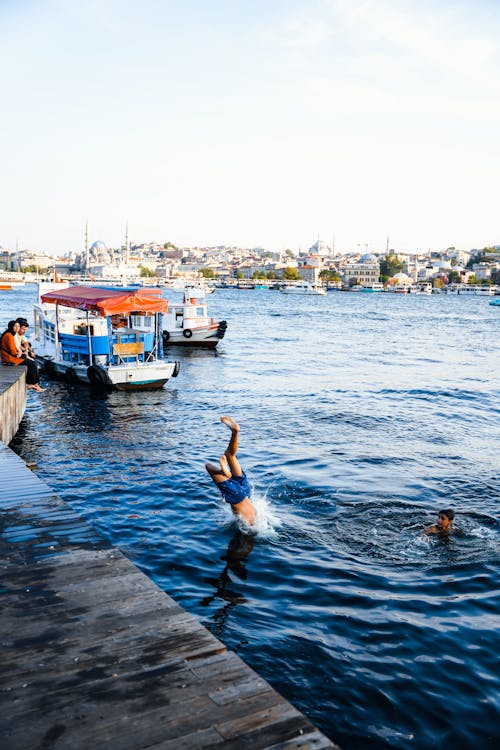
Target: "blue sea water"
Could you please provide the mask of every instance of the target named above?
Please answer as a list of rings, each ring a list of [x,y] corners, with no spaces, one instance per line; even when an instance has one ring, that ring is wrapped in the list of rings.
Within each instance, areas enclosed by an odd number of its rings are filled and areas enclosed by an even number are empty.
[[[13,446],[53,488],[160,585],[346,750],[394,748],[494,748],[500,731],[498,595],[500,464],[500,311],[483,298],[329,293],[327,297],[294,297],[270,291],[219,290],[209,298],[211,315],[228,320],[228,333],[215,352],[169,350],[181,363],[181,373],[161,391],[93,395],[84,387],[52,382],[44,394],[29,393],[27,413]],[[206,459],[216,459],[225,448],[229,430],[218,421],[221,414],[231,414],[242,426],[239,457],[250,478],[259,512],[258,534],[250,535],[238,527],[203,468]],[[34,287],[0,294],[0,321],[5,324],[14,311],[31,319]],[[422,537],[422,529],[435,520],[439,508],[455,508],[457,533],[446,540]]]

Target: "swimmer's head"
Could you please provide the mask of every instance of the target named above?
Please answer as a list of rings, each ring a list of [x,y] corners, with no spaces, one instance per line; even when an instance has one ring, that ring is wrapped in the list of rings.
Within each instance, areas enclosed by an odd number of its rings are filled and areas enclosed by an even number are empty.
[[[450,527],[453,521],[455,515],[453,509],[447,508],[449,509],[444,509],[439,511],[438,519],[437,524],[442,530],[446,529]]]

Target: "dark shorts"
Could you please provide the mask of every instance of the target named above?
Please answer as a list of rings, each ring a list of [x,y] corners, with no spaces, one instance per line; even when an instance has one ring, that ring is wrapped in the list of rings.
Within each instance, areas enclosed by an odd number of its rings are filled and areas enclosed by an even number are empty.
[[[217,484],[218,487],[225,501],[231,504],[236,504],[241,502],[250,495],[250,486],[248,480],[244,471],[243,471],[241,476],[232,476],[231,478]]]

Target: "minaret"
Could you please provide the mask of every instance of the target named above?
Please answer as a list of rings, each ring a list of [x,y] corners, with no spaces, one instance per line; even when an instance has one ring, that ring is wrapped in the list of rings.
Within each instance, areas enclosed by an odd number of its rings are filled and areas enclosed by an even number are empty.
[[[389,235],[387,235],[386,246],[386,255],[390,254],[389,253]]]
[[[128,220],[126,224],[125,245],[125,262],[126,266],[128,266],[130,258],[129,248],[128,227]]]
[[[88,273],[90,265],[89,248],[88,243],[88,221],[86,222],[85,235],[85,247],[86,265],[86,269],[87,273]]]

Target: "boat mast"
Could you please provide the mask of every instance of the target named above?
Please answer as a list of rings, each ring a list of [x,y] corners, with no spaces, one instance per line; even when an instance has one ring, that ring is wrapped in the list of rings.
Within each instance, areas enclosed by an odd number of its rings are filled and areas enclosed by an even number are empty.
[[[129,248],[128,227],[128,220],[126,224],[125,245],[125,262],[127,267],[128,267],[130,258],[129,252]]]
[[[86,273],[89,274],[90,260],[89,256],[88,235],[88,221],[86,222],[85,235],[85,245],[86,267]]]

